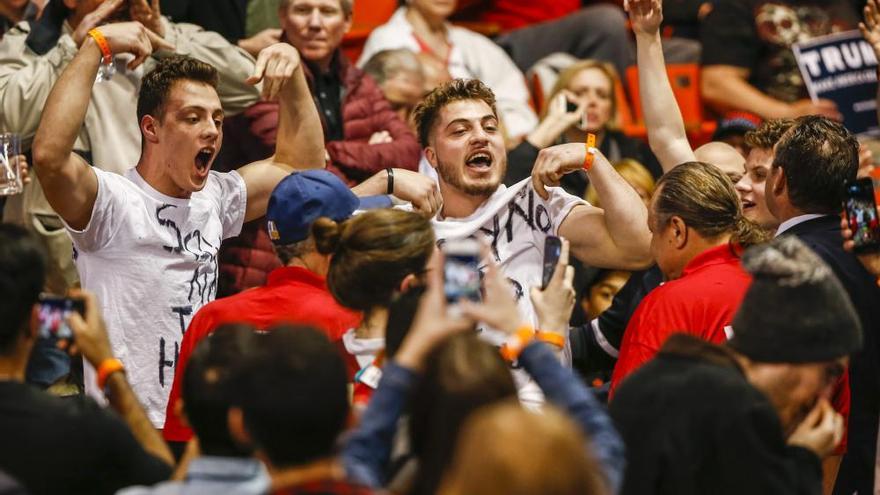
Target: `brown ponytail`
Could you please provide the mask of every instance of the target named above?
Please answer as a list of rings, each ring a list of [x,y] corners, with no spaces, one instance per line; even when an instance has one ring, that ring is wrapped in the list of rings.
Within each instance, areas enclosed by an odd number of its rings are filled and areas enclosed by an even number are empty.
[[[408,274],[422,274],[435,246],[435,239],[430,221],[417,213],[394,209],[369,210],[338,225],[333,222],[315,222],[313,229],[318,249],[331,250],[333,254],[327,279],[328,286],[339,303],[354,310],[367,311],[375,307],[387,306],[403,280]]]
[[[771,239],[770,233],[763,229],[756,223],[740,215],[736,222],[735,230],[731,238],[731,242],[739,245],[745,248],[766,242]]]

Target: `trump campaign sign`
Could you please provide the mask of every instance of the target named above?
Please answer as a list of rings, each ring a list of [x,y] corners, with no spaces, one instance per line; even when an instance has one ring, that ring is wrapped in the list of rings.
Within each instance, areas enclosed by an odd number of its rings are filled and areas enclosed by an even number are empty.
[[[808,41],[795,44],[792,48],[810,97],[815,101],[822,98],[834,101],[843,117],[845,126],[854,134],[880,136],[877,114],[877,71],[878,61],[870,44],[864,39],[859,31],[855,30],[815,38]]]

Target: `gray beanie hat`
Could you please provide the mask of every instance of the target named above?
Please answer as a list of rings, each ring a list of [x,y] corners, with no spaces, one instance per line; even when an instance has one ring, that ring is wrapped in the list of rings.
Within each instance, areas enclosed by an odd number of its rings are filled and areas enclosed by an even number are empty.
[[[845,290],[830,268],[800,240],[793,236],[785,236],[750,248],[743,254],[742,263],[745,269],[752,274],[753,280],[732,323],[734,335],[728,342],[729,347],[755,361],[771,363],[801,363],[830,361],[847,355],[861,348],[862,342],[861,324]]]

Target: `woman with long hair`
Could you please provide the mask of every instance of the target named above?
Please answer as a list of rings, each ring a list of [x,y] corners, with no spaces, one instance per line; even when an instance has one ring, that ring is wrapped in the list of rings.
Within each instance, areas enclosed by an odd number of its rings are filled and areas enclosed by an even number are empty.
[[[632,159],[644,165],[655,179],[662,174],[662,169],[647,145],[622,133],[619,126],[620,119],[615,88],[619,85],[619,77],[611,64],[593,60],[581,60],[562,70],[548,97],[548,103],[538,127],[508,155],[509,166],[505,183],[510,185],[530,176],[533,165],[540,150],[555,144],[574,142],[584,142],[588,132],[596,136],[596,146],[612,163],[625,159]],[[584,171],[565,175],[559,184],[569,193],[583,197],[589,182]]]

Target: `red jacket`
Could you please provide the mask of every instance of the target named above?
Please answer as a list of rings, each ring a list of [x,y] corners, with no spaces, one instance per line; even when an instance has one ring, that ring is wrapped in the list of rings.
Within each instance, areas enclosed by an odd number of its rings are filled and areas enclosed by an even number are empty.
[[[343,89],[343,100],[341,106],[344,140],[324,142],[331,161],[326,168],[351,185],[356,185],[383,169],[392,167],[418,171],[421,149],[412,130],[393,110],[374,80],[349,62],[339,51],[337,56]],[[274,146],[278,121],[278,102],[261,102],[248,109],[244,114],[251,119],[251,131],[262,138],[264,144]],[[370,137],[379,131],[388,131],[394,141],[381,144],[367,144]],[[313,78],[307,65],[302,64],[310,88],[314,87]],[[326,136],[328,127],[323,116],[319,113]]]
[[[650,292],[640,303],[629,322],[624,334],[617,363],[612,376],[612,392],[626,376],[655,356],[667,338],[674,333],[688,333],[714,343],[724,343],[728,337],[726,333],[751,281],[750,275],[741,267],[739,259],[729,245],[725,245],[706,250],[690,261],[684,269],[680,278],[665,283]]]
[[[348,330],[359,325],[361,315],[338,304],[328,290],[325,279],[306,269],[297,267],[282,267],[270,273],[267,284],[224,299],[218,299],[199,310],[193,318],[182,340],[167,408],[163,435],[167,441],[188,441],[192,435],[191,430],[183,426],[175,411],[175,406],[181,395],[181,382],[187,361],[198,343],[222,324],[239,322],[248,323],[262,329],[284,322],[312,325],[326,333],[331,340],[339,339]]]
[[[732,329],[730,325],[751,282],[751,276],[741,267],[739,258],[727,244],[703,252],[688,263],[680,278],[663,284],[649,293],[638,306],[625,331],[617,363],[614,369],[611,381],[611,397],[623,379],[656,356],[666,339],[674,333],[687,333],[717,344],[726,342]],[[851,402],[850,397],[849,377],[847,372],[836,383],[831,401],[835,410],[842,415],[847,427]],[[837,456],[846,452],[847,442],[845,438],[834,452]]]

